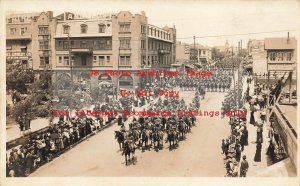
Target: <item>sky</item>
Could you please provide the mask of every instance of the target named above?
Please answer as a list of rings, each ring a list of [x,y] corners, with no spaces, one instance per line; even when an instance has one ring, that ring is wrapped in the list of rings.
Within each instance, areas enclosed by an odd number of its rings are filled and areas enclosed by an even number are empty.
[[[188,43],[193,43],[193,36],[196,36],[196,43],[211,46],[219,46],[224,45],[227,39],[230,45],[237,46],[239,41],[242,41],[244,49],[249,39],[263,39],[267,37],[287,37],[287,32],[290,31],[290,37],[296,37],[300,34],[298,33],[300,20],[299,7],[299,1],[288,0],[286,1],[250,1],[246,0],[242,1],[185,1],[181,0],[173,1],[103,1],[90,0],[72,1],[57,1],[26,1],[29,3],[23,3],[19,4],[6,2],[6,11],[45,11],[49,10],[54,11],[54,16],[64,11],[68,11],[85,15],[94,15],[103,13],[116,12],[123,10],[128,10],[135,14],[145,11],[149,23],[161,27],[167,25],[172,27],[174,24],[177,31],[177,40]]]

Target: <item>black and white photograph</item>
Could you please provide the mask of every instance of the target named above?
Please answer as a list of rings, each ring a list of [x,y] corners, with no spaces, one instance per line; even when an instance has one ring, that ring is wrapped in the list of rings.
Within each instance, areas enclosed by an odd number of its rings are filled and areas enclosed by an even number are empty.
[[[216,178],[231,181],[237,180],[242,184],[245,179],[258,178],[291,179],[286,185],[297,185],[299,162],[298,155],[297,96],[299,29],[299,1],[250,1],[81,1],[75,2],[57,1],[41,3],[34,1],[3,2],[1,32],[3,44],[3,77],[1,101],[4,107],[2,111],[1,147],[2,167],[3,185],[13,185],[15,179],[21,185],[20,177],[26,180],[38,178],[95,178],[110,177],[114,179],[125,177],[168,178],[176,177],[204,179],[208,180]]]

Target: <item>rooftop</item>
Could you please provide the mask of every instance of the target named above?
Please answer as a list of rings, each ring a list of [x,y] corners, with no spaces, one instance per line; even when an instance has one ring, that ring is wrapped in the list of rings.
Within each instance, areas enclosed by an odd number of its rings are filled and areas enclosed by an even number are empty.
[[[296,49],[297,47],[297,42],[296,38],[266,38],[265,41],[265,48],[266,50],[275,49]]]

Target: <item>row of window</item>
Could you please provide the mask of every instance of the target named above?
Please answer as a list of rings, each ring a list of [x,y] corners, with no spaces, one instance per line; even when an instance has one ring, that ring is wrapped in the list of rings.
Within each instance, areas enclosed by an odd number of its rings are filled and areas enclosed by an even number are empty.
[[[291,61],[292,57],[292,52],[271,52],[270,51],[269,56],[270,61]]]
[[[86,48],[103,49],[111,49],[112,47],[112,45],[111,40],[96,40],[94,41],[70,41],[71,48]],[[58,49],[62,49],[67,50],[69,49],[69,41],[58,41]]]
[[[111,24],[107,24],[107,26],[104,24],[98,24],[98,32],[101,33],[105,33],[106,29],[106,27],[109,27],[110,25]],[[88,29],[88,26],[85,24],[81,24],[80,27],[80,33],[82,34],[86,34]],[[66,25],[64,25],[63,28],[63,32],[64,34],[68,34],[70,29],[70,26]]]
[[[20,33],[19,31],[20,34],[18,35],[22,36],[26,35],[27,31],[27,27],[24,27],[20,28]],[[15,28],[10,28],[9,31],[9,35],[12,36],[16,35],[17,33],[17,29]]]
[[[42,26],[37,29],[39,29],[38,32],[39,30],[39,35],[45,35],[49,34],[49,31],[48,26]],[[9,35],[11,35],[12,36],[17,34],[17,28],[9,28]],[[22,36],[26,34],[27,32],[27,27],[21,27],[20,30],[20,36]]]
[[[146,60],[146,56],[141,56],[141,65],[151,65],[160,63],[161,64],[171,64],[171,56],[168,55],[164,56],[158,56],[154,55],[150,56],[149,54],[147,62]]]
[[[171,40],[170,34],[169,33],[158,30],[159,29],[149,27],[148,29],[148,33],[152,36],[157,37],[168,40]]]
[[[111,64],[111,56],[98,55],[94,55],[93,58],[93,64],[98,63],[99,66],[110,66]],[[130,66],[131,64],[131,56],[129,55],[121,55],[120,57],[120,61],[119,65],[122,66]],[[59,64],[63,64],[64,66],[68,66],[70,65],[69,60],[69,56],[59,56],[58,59]],[[80,58],[81,64],[82,66],[86,66],[87,64],[87,60],[86,56],[81,56],[81,60]],[[74,62],[74,56],[71,56],[71,61]],[[48,63],[49,65],[49,60]]]
[[[110,64],[111,62],[111,56],[95,55],[93,57],[93,63],[95,64],[97,63],[101,66],[108,66],[112,64]]]
[[[149,41],[148,44],[148,49],[151,50],[159,50],[157,49],[169,50],[170,52],[171,48],[171,44],[163,42],[159,42]]]

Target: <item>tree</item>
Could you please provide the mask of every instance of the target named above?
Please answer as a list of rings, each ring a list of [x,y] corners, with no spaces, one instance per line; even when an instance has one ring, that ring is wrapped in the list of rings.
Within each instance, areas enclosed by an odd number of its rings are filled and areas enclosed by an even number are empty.
[[[225,57],[225,53],[224,52],[220,52],[220,50],[214,47],[212,49],[212,59],[215,60],[221,60]]]
[[[23,69],[21,64],[15,64],[17,65],[12,65],[7,69],[6,80],[7,89],[10,90],[17,90],[18,92],[25,93],[27,92],[27,85],[25,85],[31,83],[34,81],[35,75],[33,70],[31,69]]]

